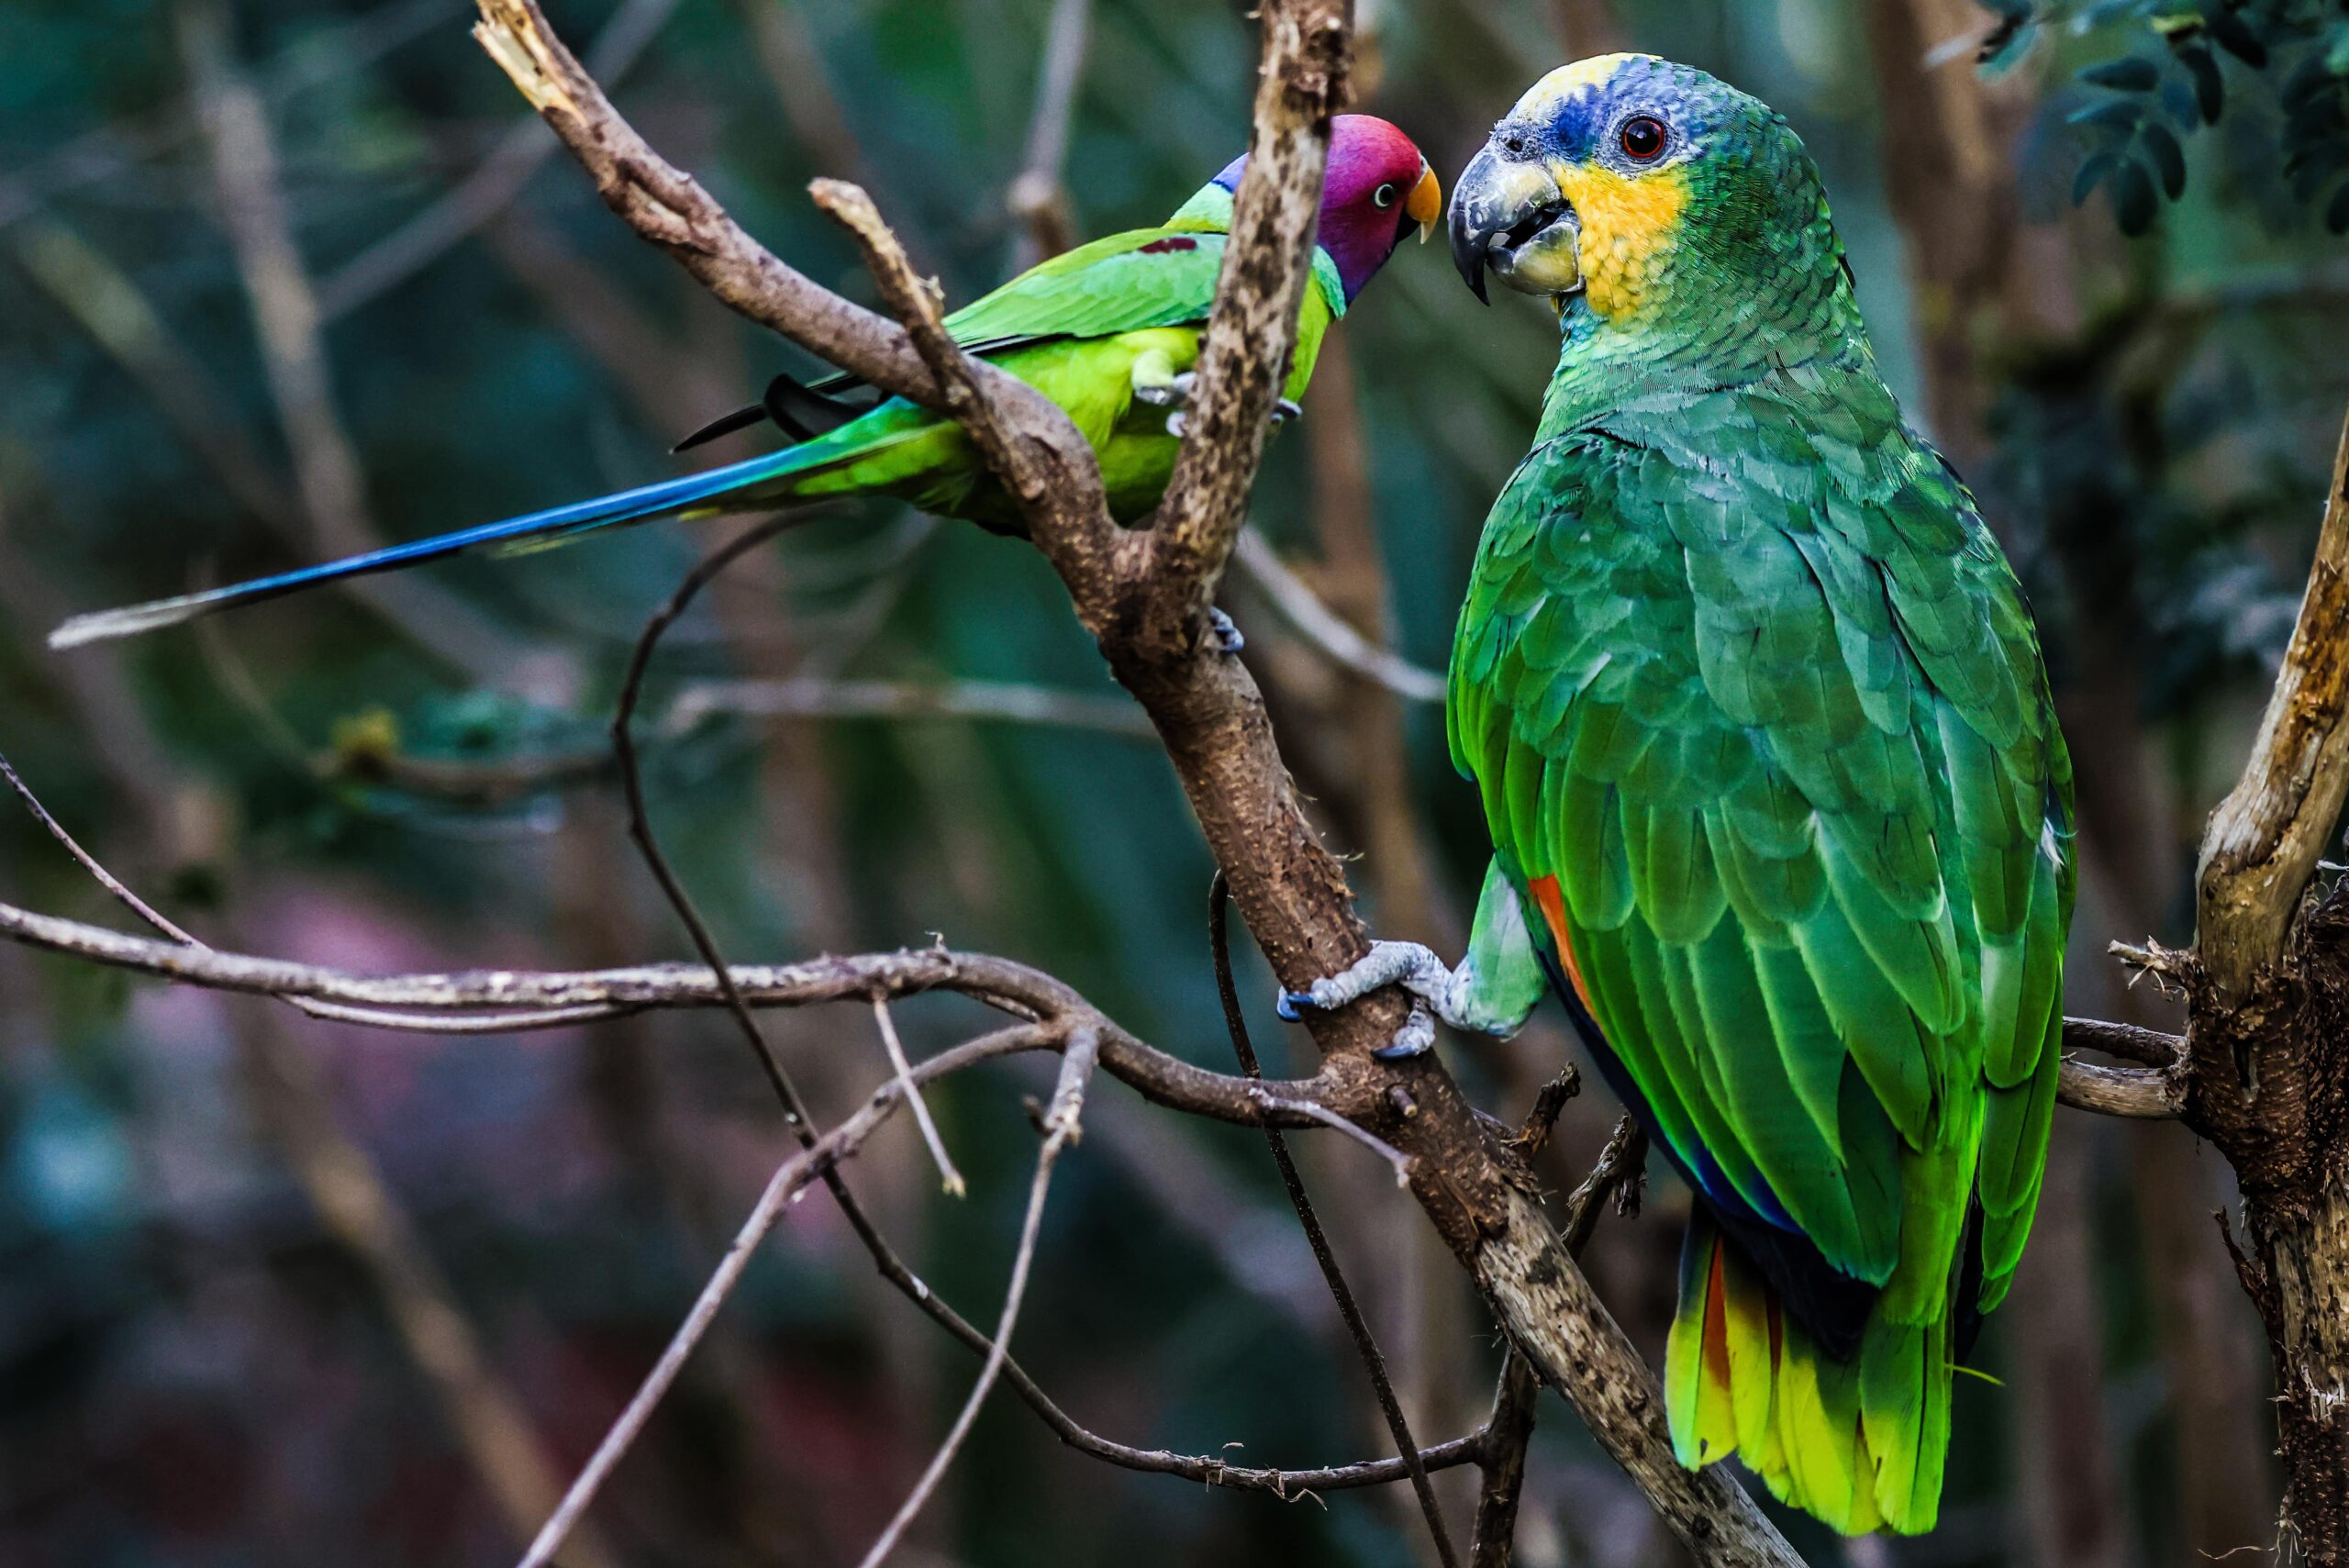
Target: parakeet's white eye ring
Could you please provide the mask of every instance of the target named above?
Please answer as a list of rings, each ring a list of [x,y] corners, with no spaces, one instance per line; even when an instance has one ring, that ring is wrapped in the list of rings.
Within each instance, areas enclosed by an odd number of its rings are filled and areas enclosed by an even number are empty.
[[[1668,142],[1668,134],[1664,123],[1651,116],[1636,116],[1624,122],[1619,133],[1620,145],[1627,157],[1641,162],[1653,161],[1664,151]]]
[[[1392,183],[1385,183],[1376,187],[1372,194],[1372,202],[1376,208],[1383,209],[1391,207],[1397,198],[1397,187]]]

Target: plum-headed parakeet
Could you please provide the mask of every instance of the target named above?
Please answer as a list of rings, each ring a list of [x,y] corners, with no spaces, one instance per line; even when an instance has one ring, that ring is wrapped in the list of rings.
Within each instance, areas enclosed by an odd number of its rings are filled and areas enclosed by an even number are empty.
[[[1221,263],[1245,156],[1230,164],[1158,228],[1108,236],[1044,262],[948,317],[945,325],[961,346],[1036,387],[1070,416],[1098,458],[1111,514],[1131,523],[1158,505],[1178,451],[1182,410]],[[50,635],[56,648],[138,633],[344,578],[396,569],[476,548],[532,544],[663,517],[768,510],[815,498],[878,494],[1009,532],[1020,528],[1019,510],[959,425],[898,397],[863,410],[842,409],[823,395],[854,384],[842,376],[807,389],[782,380],[761,409],[718,421],[696,436],[745,426],[769,411],[798,444],[716,470],[229,586],[71,619]],[[1291,413],[1311,375],[1321,339],[1415,225],[1425,233],[1442,213],[1441,187],[1417,147],[1396,127],[1372,116],[1334,117],[1314,253],[1281,406]]]
[[[1454,972],[1412,945],[1382,943],[1356,968],[1286,1002],[1327,1006],[1399,981],[1455,1025],[1512,1032],[1548,985],[1562,996],[1607,1077],[1696,1195],[1666,1365],[1667,1418],[1678,1457],[1692,1469],[1735,1451],[1782,1498],[1846,1532],[1930,1529],[1942,1491],[1953,1373],[2013,1275],[2039,1194],[2060,1060],[2062,952],[2074,898],[2072,778],[2024,596],[1966,489],[1903,417],[1878,373],[1817,171],[1791,128],[1767,106],[1697,70],[1622,54],[1561,68],[1524,95],[1460,178],[1449,217],[1455,260],[1480,297],[1488,274],[1555,303],[1563,342],[1533,445],[1488,514],[1451,658],[1447,717],[1454,762],[1478,785],[1496,851],[1466,961]]]

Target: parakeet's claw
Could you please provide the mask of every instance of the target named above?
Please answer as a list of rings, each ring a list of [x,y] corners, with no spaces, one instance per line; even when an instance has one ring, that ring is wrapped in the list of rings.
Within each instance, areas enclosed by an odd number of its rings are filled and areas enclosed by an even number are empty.
[[[1300,404],[1292,399],[1281,398],[1276,401],[1272,417],[1272,424],[1276,427],[1290,419],[1301,417],[1303,411]]]
[[[1196,383],[1195,373],[1183,372],[1161,381],[1137,383],[1133,395],[1141,401],[1171,409],[1164,421],[1167,434],[1179,439],[1185,434],[1186,424],[1184,408]]]
[[[1245,649],[1247,640],[1229,615],[1219,607],[1210,606],[1208,612],[1208,634],[1218,651],[1227,657],[1236,656]]]
[[[1134,396],[1159,406],[1178,406],[1186,402],[1197,379],[1194,373],[1183,372],[1161,382],[1144,382],[1134,386]]]

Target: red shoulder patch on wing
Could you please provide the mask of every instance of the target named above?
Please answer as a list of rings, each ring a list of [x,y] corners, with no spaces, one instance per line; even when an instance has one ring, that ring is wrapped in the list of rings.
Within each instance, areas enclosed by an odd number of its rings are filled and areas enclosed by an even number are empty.
[[[1567,936],[1560,886],[1556,876],[1548,876],[1531,881],[1530,889],[1552,935],[1564,969],[1586,1012],[1594,1011],[1586,983]]]
[[[1177,236],[1162,239],[1146,244],[1139,249],[1138,253],[1146,255],[1194,250],[1197,248],[1197,241],[1194,239]]]

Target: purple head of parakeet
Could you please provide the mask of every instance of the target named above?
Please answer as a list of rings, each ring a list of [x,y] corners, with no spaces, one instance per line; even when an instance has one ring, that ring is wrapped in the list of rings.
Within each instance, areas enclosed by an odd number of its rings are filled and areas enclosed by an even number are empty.
[[[1364,114],[1334,117],[1316,239],[1336,265],[1349,304],[1353,301],[1415,225],[1424,239],[1443,210],[1442,186],[1421,152],[1406,134],[1386,120]],[[1245,154],[1227,166],[1213,183],[1235,195],[1247,161]]]

